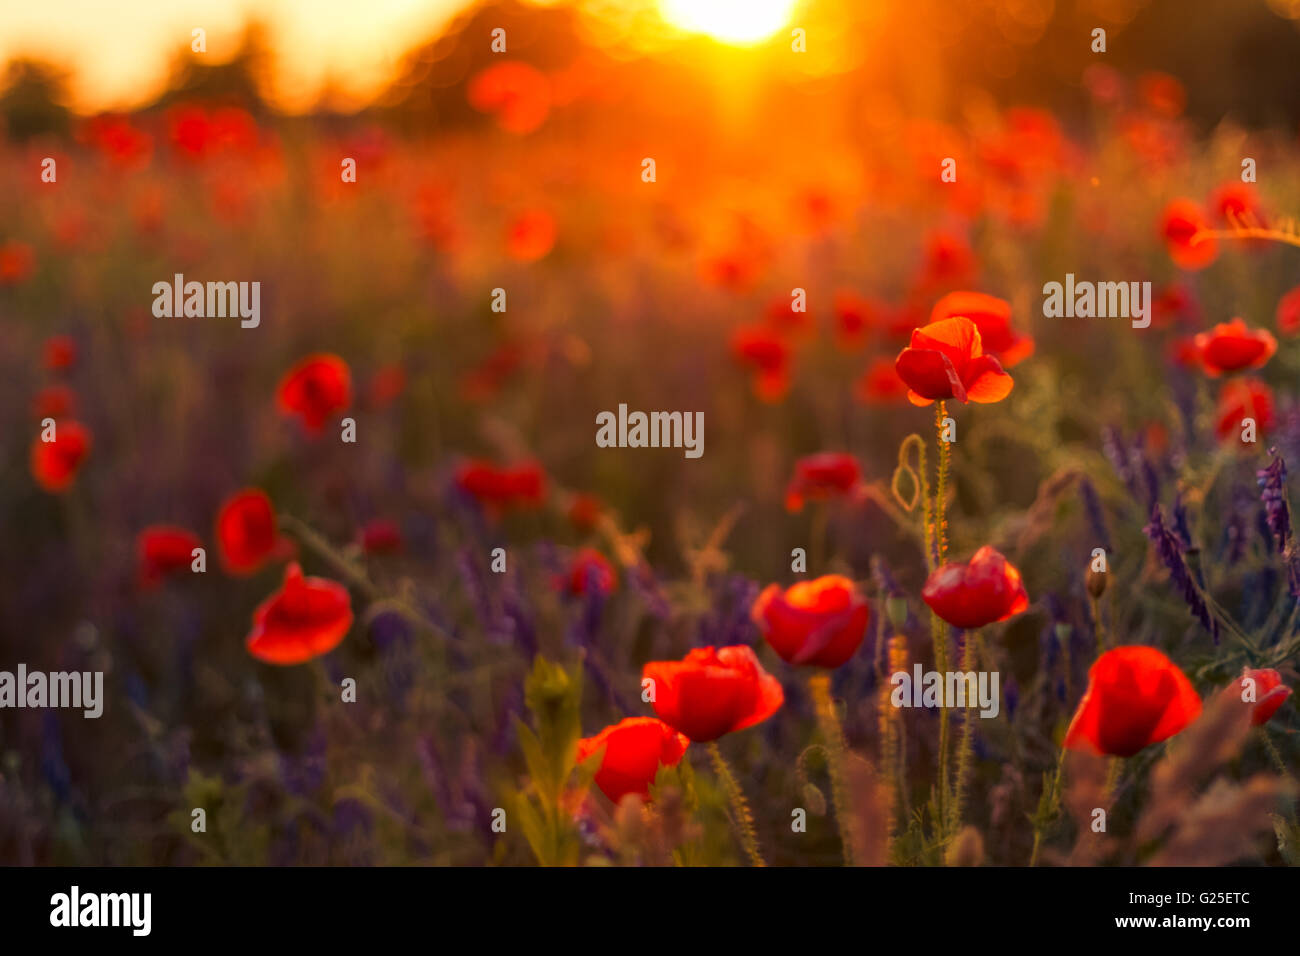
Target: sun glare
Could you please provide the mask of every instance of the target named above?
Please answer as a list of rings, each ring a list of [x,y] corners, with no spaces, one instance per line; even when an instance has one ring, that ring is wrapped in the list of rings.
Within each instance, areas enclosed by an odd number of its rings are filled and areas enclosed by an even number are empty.
[[[768,38],[788,22],[797,0],[661,0],[664,17],[672,24],[686,31],[705,34],[724,42],[741,45],[756,43]]]

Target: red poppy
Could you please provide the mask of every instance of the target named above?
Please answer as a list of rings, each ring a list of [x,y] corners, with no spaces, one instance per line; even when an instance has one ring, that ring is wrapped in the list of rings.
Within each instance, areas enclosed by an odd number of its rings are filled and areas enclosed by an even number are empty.
[[[52,441],[45,441],[38,435],[31,448],[30,465],[33,477],[43,490],[53,493],[62,492],[71,486],[92,445],[91,433],[87,427],[75,420],[56,422]]]
[[[763,669],[752,649],[744,644],[719,648],[709,647],[692,649],[681,661],[650,661],[643,667],[643,678],[652,681],[653,706],[659,717],[694,742],[711,742],[727,733],[751,727],[770,717],[785,701],[780,683]]]
[[[612,802],[617,803],[627,794],[637,794],[646,799],[660,766],[676,766],[689,746],[690,740],[659,719],[647,717],[630,717],[603,729],[596,736],[579,739],[576,762],[581,764],[603,749],[604,753],[594,779],[597,786]]]
[[[43,387],[37,394],[33,402],[32,408],[33,416],[40,421],[46,418],[61,419],[74,414],[76,407],[76,393],[68,386],[60,384]]]
[[[1276,318],[1279,333],[1290,336],[1300,333],[1300,286],[1296,286],[1281,297],[1277,307]]]
[[[882,317],[888,308],[862,297],[851,291],[842,290],[837,292],[833,301],[837,347],[846,352],[855,350],[861,346],[867,337],[874,329],[882,324]]]
[[[1253,184],[1233,180],[1215,189],[1209,199],[1209,207],[1223,223],[1232,226],[1238,225],[1262,227],[1266,225],[1266,213]]]
[[[896,359],[895,368],[899,376],[909,387],[908,399],[915,405],[924,406],[935,400],[958,399],[963,402],[970,400],[982,403],[996,402],[1006,397],[1015,383],[996,358],[984,352],[980,332],[970,319],[959,316],[941,320],[913,330],[909,347],[903,350]]]
[[[337,582],[317,577],[304,577],[301,567],[295,561],[287,567],[282,587],[256,608],[253,615],[253,628],[246,640],[247,649],[255,657],[267,663],[282,665],[298,664],[329,652],[339,644],[350,629],[353,619],[349,591]]]
[[[796,463],[795,472],[787,487],[785,495],[785,505],[788,511],[801,512],[806,499],[823,500],[848,495],[856,488],[860,480],[860,471],[857,461],[852,455],[836,452],[825,452],[803,457]]]
[[[1199,304],[1193,293],[1184,282],[1174,282],[1162,288],[1152,304],[1153,323],[1158,326],[1162,326],[1175,319],[1194,321],[1200,318],[1201,312]]]
[[[1137,80],[1137,89],[1139,97],[1145,105],[1154,111],[1170,117],[1180,116],[1186,104],[1186,94],[1183,85],[1177,78],[1161,72],[1151,71],[1140,75]]]
[[[736,360],[742,364],[753,367],[757,373],[754,385],[755,394],[765,402],[779,402],[788,392],[790,381],[791,349],[787,342],[772,330],[759,326],[747,326],[736,330],[731,339],[731,351]]]
[[[933,324],[945,319],[961,316],[973,321],[979,332],[983,348],[997,357],[1003,368],[1010,368],[1032,355],[1035,347],[1034,339],[1011,328],[1011,304],[1002,299],[979,292],[959,291],[947,294],[935,304],[929,322]]]
[[[513,466],[499,467],[483,460],[471,460],[464,463],[458,468],[455,480],[458,487],[486,506],[495,509],[537,506],[544,500],[546,485],[545,473],[537,462],[527,462]]]
[[[277,402],[283,414],[300,416],[306,430],[311,433],[319,432],[327,420],[337,413],[346,409],[351,403],[351,377],[348,365],[337,355],[322,353],[306,357],[291,368],[280,383],[277,392]]]
[[[1237,317],[1228,322],[1215,325],[1212,330],[1196,335],[1194,341],[1200,363],[1207,374],[1213,377],[1226,373],[1263,367],[1277,350],[1277,344],[1272,334],[1265,329],[1249,330],[1241,318]]]
[[[152,151],[152,138],[146,133],[133,126],[127,117],[110,114],[102,114],[87,120],[81,129],[79,138],[106,158],[122,166],[136,166],[146,164]]]
[[[769,305],[765,314],[766,324],[779,333],[798,335],[808,332],[811,326],[811,315],[806,311],[795,311],[793,298],[778,295]]]
[[[16,240],[0,243],[0,286],[20,283],[30,277],[35,268],[35,253],[29,244]]]
[[[251,574],[259,569],[283,547],[271,501],[264,491],[254,488],[248,488],[236,493],[221,506],[216,521],[215,535],[223,565],[229,573],[243,576]]]
[[[1273,391],[1264,383],[1255,378],[1241,378],[1224,383],[1219,394],[1216,409],[1216,433],[1221,441],[1240,439],[1244,419],[1251,418],[1255,423],[1257,436],[1271,429],[1275,423]]]
[[[486,68],[471,78],[467,87],[467,97],[470,104],[479,111],[493,115],[498,125],[509,133],[524,134],[534,131],[543,124],[550,110],[551,98],[550,85],[545,75],[531,65],[516,61],[507,61]]]
[[[1199,231],[1208,228],[1200,208],[1192,200],[1181,198],[1168,203],[1162,215],[1161,232],[1171,258],[1177,266],[1185,270],[1193,271],[1205,268],[1218,257],[1218,244],[1214,237],[1205,237],[1192,241]]]
[[[362,549],[367,555],[399,553],[403,547],[403,538],[399,527],[396,522],[384,519],[375,519],[365,524],[361,530],[360,536]]]
[[[401,363],[393,363],[382,367],[376,371],[369,384],[368,392],[370,404],[377,409],[386,408],[402,395],[407,385],[407,374]]]
[[[172,108],[167,116],[169,138],[177,153],[188,159],[199,159],[208,151],[212,140],[209,119],[205,110],[197,106],[186,104]]]
[[[771,647],[788,663],[836,669],[850,659],[864,638],[869,620],[869,606],[848,578],[838,575],[826,575],[811,581],[800,582],[783,591],[778,584],[771,584],[759,595],[751,609],[751,617]]]
[[[603,503],[594,495],[586,493],[577,493],[571,498],[567,514],[568,520],[579,533],[587,533],[594,529],[603,511]]]
[[[926,236],[922,269],[918,284],[923,288],[953,284],[964,284],[974,278],[977,266],[975,254],[967,240],[958,234],[946,231],[935,231]]]
[[[953,562],[936,569],[928,577],[922,592],[923,601],[942,619],[954,627],[966,629],[976,629],[1008,618],[1024,611],[1029,603],[1020,573],[1000,552],[987,545],[978,550],[967,563]]]
[[[165,576],[192,568],[193,550],[202,547],[202,542],[197,535],[185,528],[163,525],[153,525],[142,530],[137,536],[136,542],[137,562],[137,578],[141,587],[149,589],[159,586]]]
[[[509,255],[518,261],[527,263],[537,261],[549,253],[555,244],[557,233],[555,219],[548,213],[539,209],[532,209],[517,215],[508,225],[506,236],[506,248]]]
[[[1164,740],[1180,732],[1199,716],[1202,708],[1201,700],[1183,672],[1157,649],[1143,646],[1121,646],[1105,652],[1090,668],[1088,688],[1080,702],[1067,731],[1063,746],[1102,755],[1129,757],[1150,745]]]
[[[592,548],[582,548],[574,556],[570,563],[567,573],[560,578],[559,585],[571,595],[582,595],[588,593],[588,589],[593,586],[598,593],[608,595],[616,588],[617,576],[613,567],[603,554]]]
[[[1269,720],[1292,694],[1291,689],[1283,684],[1281,676],[1277,670],[1243,668],[1241,676],[1229,684],[1223,691],[1224,695],[1240,700],[1251,707],[1251,722],[1253,726],[1261,726]],[[1254,683],[1248,684],[1247,679]]]
[[[77,348],[75,340],[71,336],[63,335],[50,337],[45,343],[43,349],[43,363],[46,370],[53,371],[61,371],[69,369],[75,365],[77,357]]]

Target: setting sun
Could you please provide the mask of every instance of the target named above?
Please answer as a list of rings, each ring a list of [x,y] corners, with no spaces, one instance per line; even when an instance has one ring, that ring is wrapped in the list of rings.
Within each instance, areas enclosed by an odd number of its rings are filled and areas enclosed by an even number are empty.
[[[787,23],[797,0],[661,0],[664,17],[674,25],[688,31],[706,34],[721,41],[737,44],[756,43],[769,37]]]

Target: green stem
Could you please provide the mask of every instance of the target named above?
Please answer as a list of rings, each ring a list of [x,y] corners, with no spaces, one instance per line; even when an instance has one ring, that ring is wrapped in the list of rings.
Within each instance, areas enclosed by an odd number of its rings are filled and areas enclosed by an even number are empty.
[[[810,677],[808,683],[826,749],[828,770],[831,783],[832,799],[841,837],[845,866],[855,866],[854,849],[855,845],[854,820],[849,806],[848,791],[844,769],[846,751],[841,724],[831,692],[831,679],[829,673],[820,673]]]
[[[1040,808],[1034,819],[1034,837],[1029,867],[1036,867],[1042,840],[1047,824],[1055,815],[1058,804],[1062,774],[1066,752],[1064,746],[1060,751],[1052,780],[1040,801]]]
[[[725,760],[716,741],[711,741],[707,747],[715,771],[731,805],[734,818],[733,822],[739,838],[750,860],[751,866],[762,867],[766,866],[759,848],[752,814],[742,790]]]
[[[963,732],[958,751],[957,774],[954,794],[951,809],[951,817],[950,832],[956,833],[960,830],[965,790],[970,772],[973,755],[973,731],[974,727],[971,702],[967,701],[967,705],[963,718]],[[971,672],[973,666],[973,647],[975,636],[968,630],[965,634],[961,668],[963,673]]]
[[[935,526],[934,539],[936,551],[936,566],[941,566],[946,555],[947,543],[946,501],[947,483],[951,454],[950,443],[942,439],[943,423],[946,416],[946,403],[941,401],[936,404],[936,437],[938,444],[938,471],[935,495],[934,518]]]

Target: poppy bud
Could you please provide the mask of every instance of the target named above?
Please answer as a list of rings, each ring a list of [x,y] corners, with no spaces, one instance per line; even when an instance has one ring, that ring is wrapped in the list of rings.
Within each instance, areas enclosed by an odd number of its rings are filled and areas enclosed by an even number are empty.
[[[1091,568],[1086,573],[1085,583],[1088,594],[1095,600],[1099,600],[1104,594],[1107,588],[1108,582],[1108,572],[1099,572]]]

